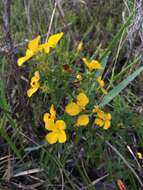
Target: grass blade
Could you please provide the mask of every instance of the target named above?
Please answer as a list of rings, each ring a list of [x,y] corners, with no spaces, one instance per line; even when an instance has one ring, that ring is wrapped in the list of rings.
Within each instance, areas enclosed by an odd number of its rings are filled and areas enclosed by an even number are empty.
[[[135,72],[130,75],[115,87],[109,92],[107,96],[104,97],[100,104],[100,106],[104,106],[110,102],[114,98],[125,88],[126,88],[128,84],[136,78],[143,70],[143,66],[141,67],[135,71]]]

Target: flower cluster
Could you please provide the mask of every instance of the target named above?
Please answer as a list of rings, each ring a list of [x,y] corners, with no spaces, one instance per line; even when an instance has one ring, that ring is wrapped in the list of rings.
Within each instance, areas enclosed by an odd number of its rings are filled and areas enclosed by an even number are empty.
[[[110,127],[111,123],[111,114],[103,111],[98,106],[94,106],[92,111],[90,108],[92,104],[89,99],[85,91],[80,87],[80,91],[73,100],[69,101],[66,106],[65,103],[61,106],[65,105],[62,111],[62,113],[64,109],[65,114],[64,115],[68,114],[70,116],[74,119],[75,118],[76,120],[74,125],[77,127],[83,126],[87,126],[93,119],[94,117],[94,125],[98,126],[99,127],[103,127],[103,129],[107,129]],[[56,115],[57,115],[54,105],[52,104],[49,111],[44,114],[43,120],[45,125],[45,129],[46,129],[50,132],[46,135],[46,139],[49,144],[53,144],[57,142],[61,143],[65,143],[67,140],[67,135],[65,131],[67,127],[66,126],[66,122],[62,119],[57,119]],[[42,53],[49,54],[50,50],[56,47],[63,35],[63,32],[52,35],[49,38],[46,42],[41,44],[40,41],[40,36],[37,37],[29,42],[28,45],[26,52],[24,56],[18,59],[17,63],[20,67],[21,66],[35,55],[39,53]],[[42,89],[43,74],[42,71],[35,71],[34,76],[31,78],[29,90],[28,88],[27,92],[27,96],[30,97],[40,88]],[[87,76],[91,71],[94,75],[94,71],[103,69],[102,64],[96,60],[93,59],[89,60],[86,58],[82,58],[82,63],[84,63],[84,67],[88,69]],[[108,93],[106,89],[105,88],[105,83],[101,76],[98,76],[94,82],[98,83],[99,88],[96,90],[100,89],[102,93],[106,95]],[[81,84],[84,79],[84,73],[82,77],[80,73],[75,73],[75,77],[74,79],[77,83]],[[81,50],[82,51],[83,46],[83,42],[82,42],[78,45],[77,50],[79,54]],[[70,71],[70,66],[66,65],[63,66],[67,66]],[[42,77],[40,77],[40,73],[41,75]],[[91,120],[90,122],[90,118],[92,118]],[[67,70],[67,68],[64,69]]]
[[[58,33],[53,35],[49,37],[48,41],[42,44],[40,44],[40,36],[39,36],[32,40],[28,43],[28,48],[27,48],[25,56],[24,56],[20,58],[19,58],[17,62],[18,66],[22,66],[24,62],[25,63],[27,61],[39,52],[43,52],[42,51],[47,54],[49,53],[51,48],[55,48],[59,41],[62,37],[64,33],[62,32],[60,33]]]

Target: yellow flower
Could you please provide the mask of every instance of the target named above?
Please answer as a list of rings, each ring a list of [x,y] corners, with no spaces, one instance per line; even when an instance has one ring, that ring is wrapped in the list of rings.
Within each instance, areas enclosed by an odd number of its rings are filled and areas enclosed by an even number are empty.
[[[49,113],[45,113],[44,115],[44,119],[43,117],[45,123],[50,119],[55,120],[56,118],[56,111],[53,104],[52,104],[50,108],[50,112]]]
[[[125,128],[124,124],[121,122],[117,124],[117,127],[120,128]]]
[[[74,102],[68,103],[65,109],[65,110],[69,115],[74,116],[78,115],[81,111],[85,109],[86,105],[89,103],[89,99],[88,98],[85,94],[85,93],[82,92],[78,94],[76,98],[76,102]],[[87,114],[82,114],[84,115],[80,115],[77,119],[76,124],[76,126],[86,126],[89,122],[89,118]]]
[[[24,62],[28,61],[31,58],[36,54],[41,51],[43,51],[48,54],[50,50],[50,48],[55,48],[57,44],[63,35],[64,33],[62,32],[60,33],[58,33],[50,36],[47,42],[42,44],[39,44],[40,40],[40,36],[37,37],[29,42],[28,47],[28,49],[26,51],[26,55],[23,57],[19,58],[17,62],[18,66],[22,66]]]
[[[55,48],[60,40],[64,34],[65,33],[62,32],[55,34],[49,37],[48,41],[45,43],[40,45],[39,48],[40,51],[43,51],[48,54],[50,50],[50,48]]]
[[[100,75],[97,79],[98,85],[99,83],[100,88],[103,93],[103,94],[107,95],[108,93],[104,87],[105,86],[105,82],[101,79],[101,77]]]
[[[55,48],[62,37],[63,37],[64,33],[62,32],[55,34],[49,37],[48,42],[47,43],[50,48]]]
[[[73,116],[77,115],[83,110],[84,110],[86,105],[88,104],[89,100],[87,96],[83,93],[79,93],[76,98],[77,102],[76,100],[76,104],[75,102],[68,103],[68,104],[65,109],[65,110],[69,115]]]
[[[96,69],[102,69],[102,65],[96,60],[93,60],[89,61],[85,58],[82,59],[84,63],[88,68],[91,72],[93,70]]]
[[[31,78],[30,87],[31,85],[30,89],[28,89],[27,93],[28,97],[30,97],[38,90],[40,86],[40,81],[39,83],[40,77],[39,72],[37,71],[33,74],[35,75]]]
[[[39,46],[40,36],[37,37],[29,42],[28,47],[28,49],[26,51],[26,55],[23,57],[19,58],[17,62],[18,66],[22,66],[24,62],[25,62],[31,58],[37,53]]]
[[[60,143],[65,143],[67,139],[65,131],[66,127],[66,125],[64,121],[62,120],[58,120],[55,122],[51,119],[49,119],[49,121],[46,126],[48,127],[46,127],[50,132],[46,136],[46,140],[47,140],[49,144],[53,144],[57,142],[58,141]]]
[[[78,44],[77,48],[77,52],[80,52],[83,48],[83,42],[82,41]]]
[[[89,116],[86,114],[82,114],[84,115],[80,115],[77,120],[76,125],[77,126],[84,126],[88,125],[89,121]]]
[[[94,106],[93,110],[91,111],[94,113],[96,113],[100,111],[100,110],[99,106]]]
[[[111,114],[109,113],[105,113],[102,111],[98,111],[97,114],[97,118],[95,120],[95,125],[96,123],[99,127],[103,127],[104,129],[108,129],[110,127],[111,123]]]
[[[46,140],[47,140],[49,144],[53,144],[57,142],[58,141],[60,143],[65,143],[67,139],[65,131],[66,127],[66,125],[64,121],[63,120],[59,120],[55,121],[56,117],[56,112],[53,105],[51,105],[50,109],[50,113],[45,113],[44,116],[43,121],[44,119],[45,124],[45,128],[50,131],[46,136]]]
[[[76,77],[79,81],[82,80],[82,76],[79,74],[78,73]]]
[[[137,152],[137,154],[138,158],[142,160],[143,158],[143,156],[141,152]]]

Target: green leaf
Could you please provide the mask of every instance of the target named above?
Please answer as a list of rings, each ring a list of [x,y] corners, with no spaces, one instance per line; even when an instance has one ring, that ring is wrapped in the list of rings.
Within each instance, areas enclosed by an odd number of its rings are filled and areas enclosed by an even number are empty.
[[[100,104],[100,106],[104,106],[106,105],[118,95],[123,89],[127,87],[127,85],[137,77],[140,73],[141,72],[143,71],[143,66],[141,67],[125,79],[110,91],[107,96],[105,96]]]

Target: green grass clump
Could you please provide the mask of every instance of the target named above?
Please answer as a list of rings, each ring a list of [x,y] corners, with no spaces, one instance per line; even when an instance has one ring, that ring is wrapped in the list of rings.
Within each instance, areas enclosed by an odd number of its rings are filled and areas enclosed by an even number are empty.
[[[37,189],[120,189],[119,182],[128,189],[137,190],[141,188],[142,184],[142,169],[143,123],[142,110],[137,109],[141,103],[141,98],[137,93],[137,88],[133,81],[138,82],[138,76],[141,76],[143,69],[141,65],[141,55],[136,55],[124,60],[127,45],[124,41],[128,34],[128,30],[133,23],[134,11],[123,24],[121,14],[126,12],[125,2],[132,11],[133,3],[126,1],[120,1],[116,2],[110,1],[106,2],[86,1],[73,2],[61,1],[54,14],[54,4],[50,1],[13,1],[11,7],[11,34],[16,48],[14,52],[16,57],[14,61],[10,58],[11,54],[4,54],[0,55],[0,161],[0,188],[21,189],[19,188]],[[66,140],[62,135],[62,144],[58,138],[54,144],[52,140],[45,138],[50,132],[47,120],[51,122],[54,117],[54,122],[61,120],[65,121],[66,127],[60,133],[66,133]],[[46,43],[52,34],[62,32],[63,30],[64,34],[58,42],[52,41],[52,46],[49,42],[45,49],[39,45]],[[25,61],[21,67],[17,65],[19,58],[23,57],[27,49],[32,50],[32,57]],[[79,110],[73,117],[71,111],[67,111],[67,105],[72,102],[75,103]],[[40,34],[41,40],[38,45],[27,45]],[[93,62],[102,66],[102,69],[94,69],[89,65]],[[78,118],[84,114],[87,119],[77,122]],[[81,93],[87,96],[79,98],[82,103],[78,102],[78,95]],[[43,119],[45,113],[49,113],[49,117],[45,122]],[[94,106],[98,106],[100,110],[92,112]],[[29,89],[34,93],[29,97],[27,93]],[[50,110],[52,104],[56,112],[56,119],[54,115],[54,110]],[[98,82],[97,78],[101,76],[103,81]],[[107,113],[112,115],[111,121],[107,116]],[[108,122],[108,130],[103,129]],[[81,49],[77,49],[80,42],[82,45]],[[88,64],[85,64],[84,58],[88,59]],[[104,119],[104,126],[99,127]],[[0,3],[0,11],[4,5]],[[50,51],[45,53],[47,46]],[[95,122],[97,117],[101,122]],[[98,116],[102,113],[102,119]],[[50,18],[53,13],[53,20]],[[58,134],[54,130],[54,135]],[[59,129],[55,124],[56,130]],[[38,75],[34,72],[38,71]]]

